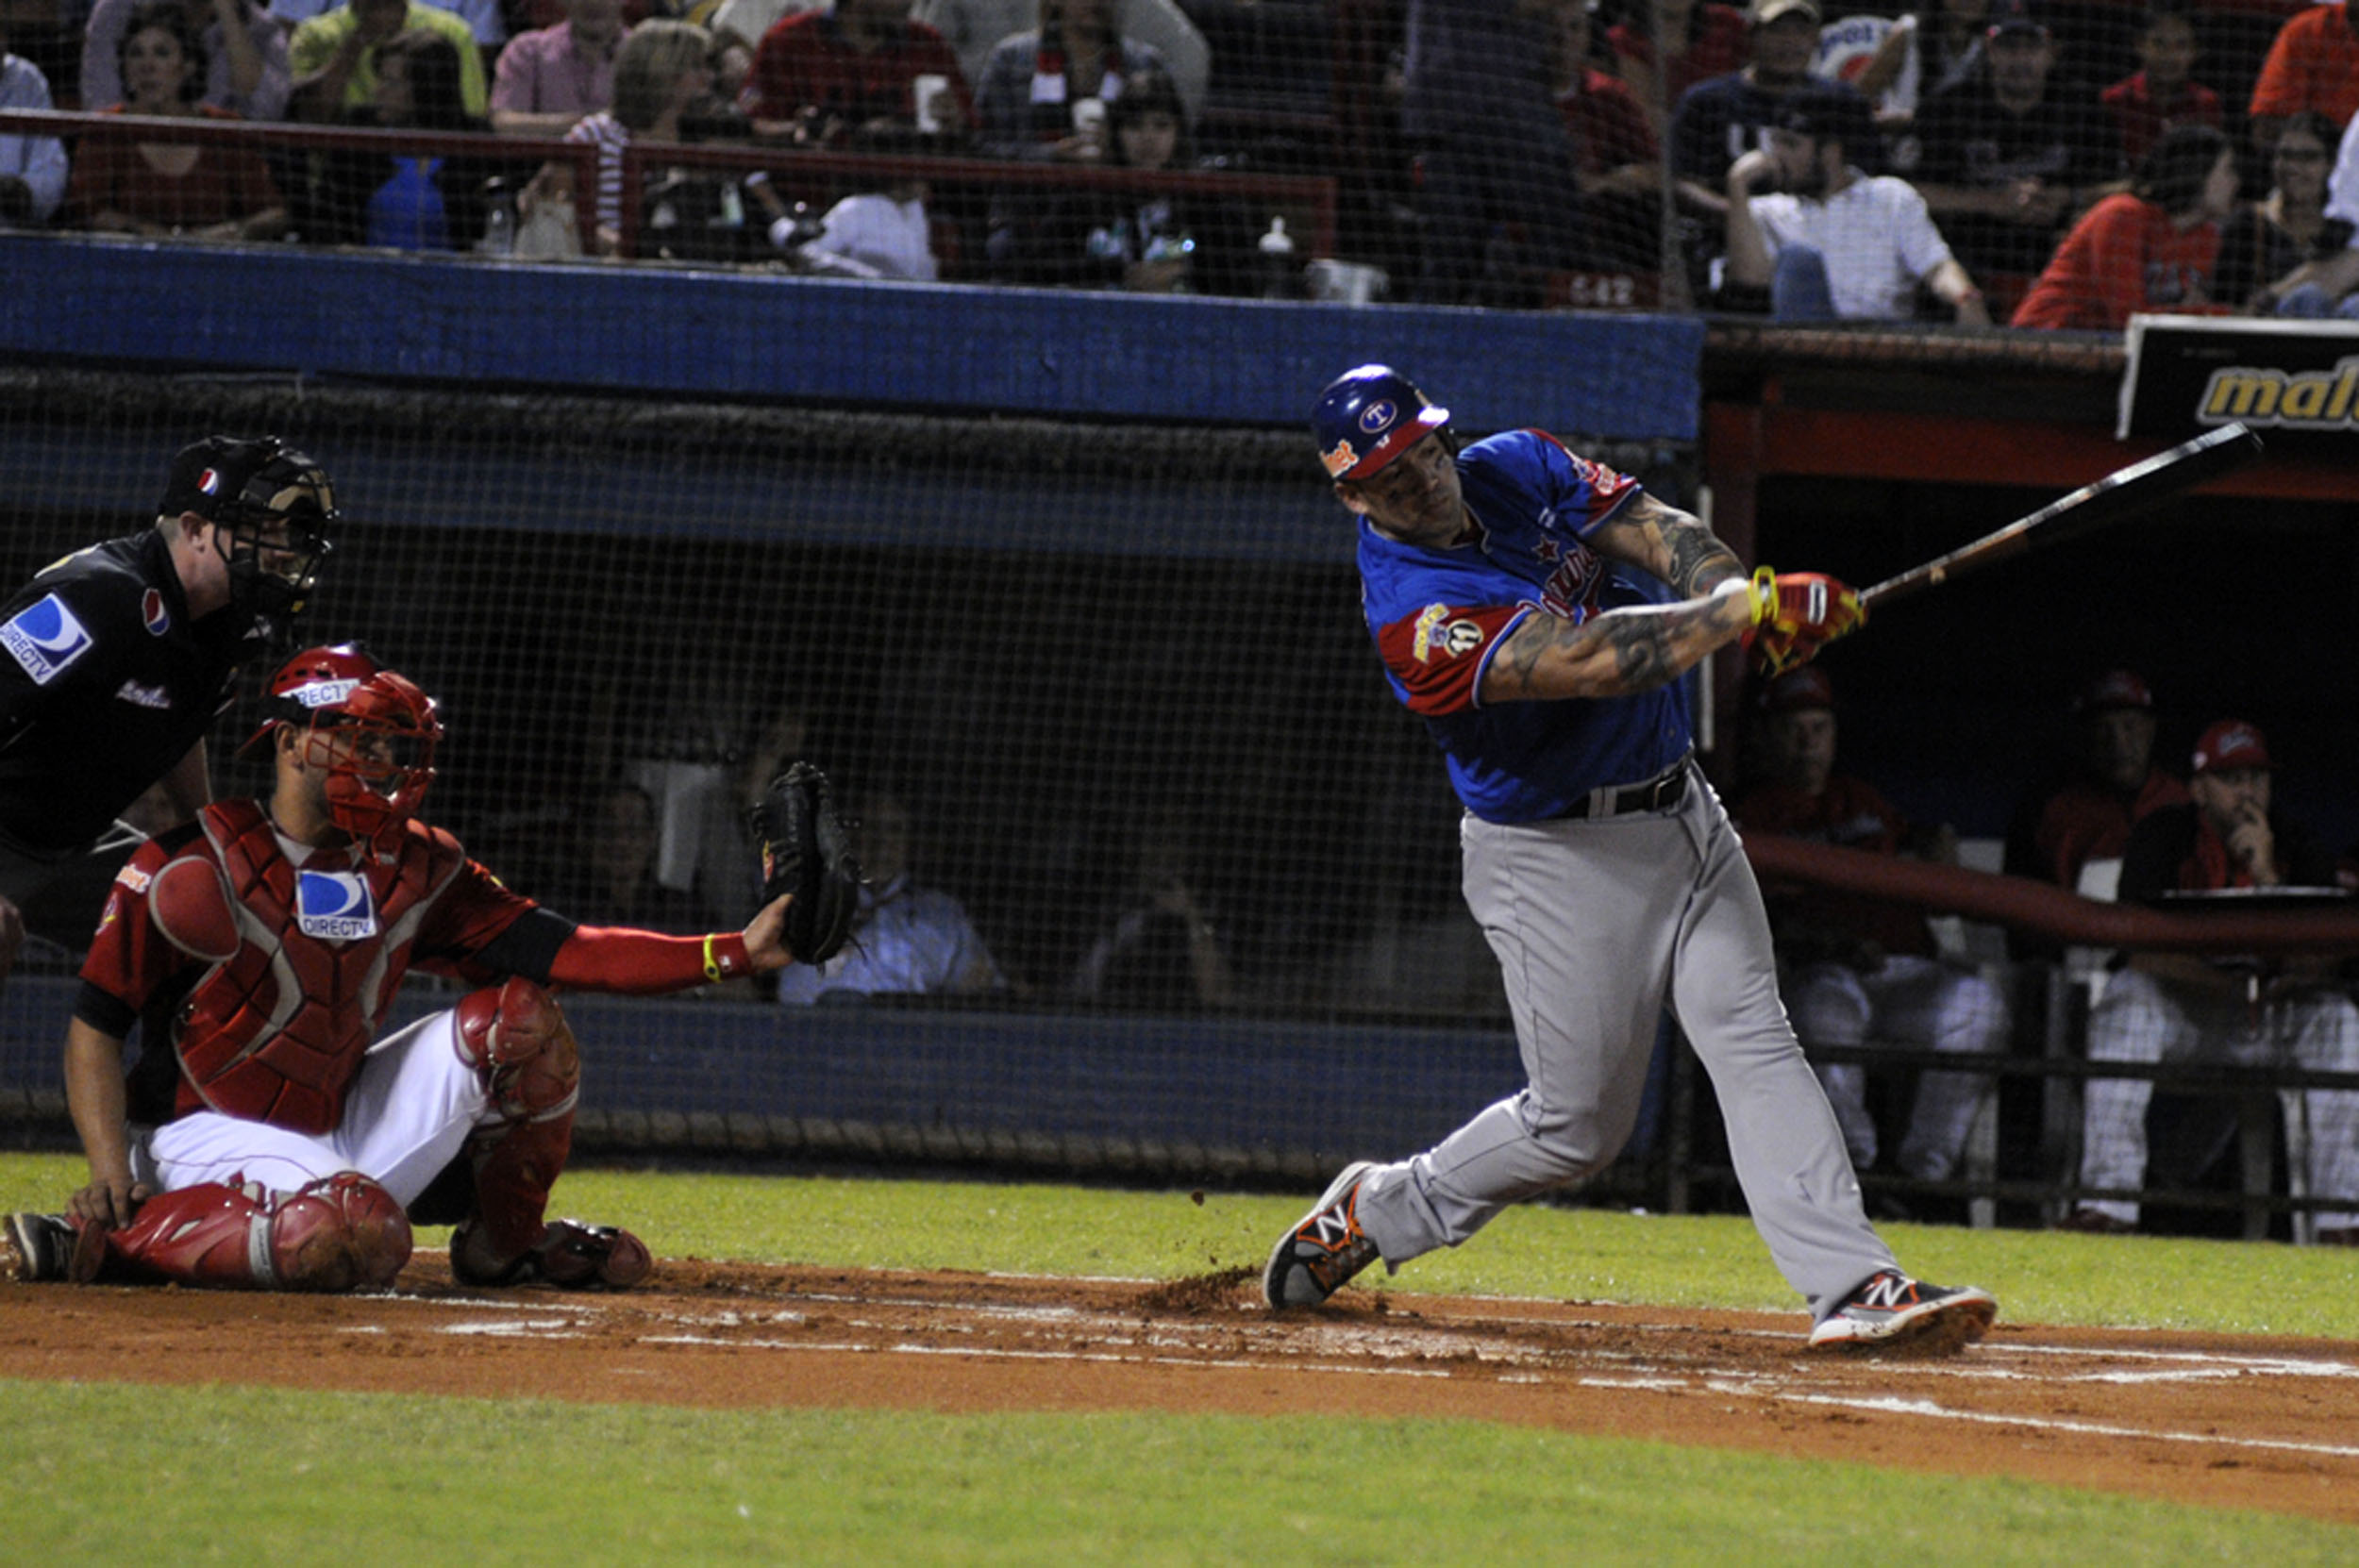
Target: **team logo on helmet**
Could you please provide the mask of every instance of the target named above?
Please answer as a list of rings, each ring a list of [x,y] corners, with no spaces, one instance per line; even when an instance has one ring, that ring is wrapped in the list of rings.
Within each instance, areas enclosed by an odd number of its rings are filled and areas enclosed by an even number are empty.
[[[1389,427],[1397,419],[1398,410],[1397,405],[1389,399],[1381,399],[1370,404],[1362,413],[1358,422],[1363,431],[1373,434]]]
[[[1359,455],[1347,440],[1339,442],[1336,446],[1321,454],[1321,460],[1330,477],[1339,477],[1351,468],[1358,459]]]

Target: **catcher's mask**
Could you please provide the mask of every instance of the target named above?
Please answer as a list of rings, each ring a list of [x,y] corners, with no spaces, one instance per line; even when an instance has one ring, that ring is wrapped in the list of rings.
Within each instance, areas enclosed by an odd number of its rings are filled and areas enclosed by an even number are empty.
[[[248,749],[284,726],[300,731],[305,765],[323,771],[328,812],[335,825],[380,854],[396,847],[404,824],[417,813],[434,776],[432,758],[443,732],[435,701],[407,677],[382,666],[358,643],[310,648],[295,655],[275,676],[269,688],[270,715],[245,745]]]
[[[228,569],[232,605],[243,612],[283,628],[304,610],[333,544],[329,532],[341,520],[328,476],[315,461],[276,436],[250,440],[214,436],[185,448],[176,456],[160,510],[169,517],[191,511],[211,523],[223,536],[219,547]]]

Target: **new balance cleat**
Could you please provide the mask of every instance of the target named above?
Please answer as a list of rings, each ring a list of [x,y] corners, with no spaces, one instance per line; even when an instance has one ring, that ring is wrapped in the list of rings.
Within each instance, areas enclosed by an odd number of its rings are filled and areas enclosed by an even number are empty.
[[[67,1279],[77,1239],[76,1230],[60,1216],[21,1211],[0,1217],[0,1282],[31,1283]]]
[[[1857,1287],[1833,1312],[1815,1326],[1808,1342],[1812,1348],[1882,1350],[1905,1345],[1915,1354],[1948,1354],[1982,1338],[1997,1316],[1997,1302],[1989,1293],[1974,1287],[1946,1288],[1916,1281],[1897,1270],[1883,1270]]]
[[[1371,1160],[1352,1163],[1337,1176],[1311,1210],[1276,1243],[1264,1274],[1265,1301],[1274,1309],[1318,1305],[1380,1257],[1378,1246],[1360,1228],[1356,1209],[1361,1181],[1376,1165]]]

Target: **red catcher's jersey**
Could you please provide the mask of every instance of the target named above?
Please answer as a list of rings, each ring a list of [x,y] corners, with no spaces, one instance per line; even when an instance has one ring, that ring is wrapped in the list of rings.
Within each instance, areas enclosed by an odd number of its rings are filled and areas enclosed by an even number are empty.
[[[168,1019],[168,1033],[179,1068],[173,1115],[208,1109],[307,1133],[326,1133],[340,1123],[347,1092],[408,969],[477,978],[465,961],[534,907],[470,859],[450,833],[412,821],[396,851],[378,858],[359,845],[312,851],[298,868],[258,803],[243,800],[212,804],[198,816],[201,834],[167,850],[155,842],[142,846],[119,874],[81,976],[142,1014],[157,993],[196,975]],[[147,1018],[149,1050],[159,1020]]]

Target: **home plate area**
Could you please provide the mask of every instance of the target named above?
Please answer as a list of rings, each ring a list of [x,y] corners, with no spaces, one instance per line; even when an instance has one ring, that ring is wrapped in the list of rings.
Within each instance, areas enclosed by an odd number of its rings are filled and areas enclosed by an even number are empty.
[[[1257,1272],[1239,1268],[1167,1282],[793,1268],[666,1259],[646,1285],[624,1293],[460,1288],[440,1257],[421,1257],[389,1294],[310,1297],[46,1285],[0,1292],[0,1330],[14,1376],[160,1382],[233,1381],[351,1390],[730,1406],[895,1407],[948,1410],[1113,1410],[1480,1420],[1956,1474],[1989,1475],[2359,1523],[2359,1343],[1999,1324],[1983,1343],[1938,1359],[1805,1351],[1803,1315],[1684,1310],[1581,1302],[1441,1297],[1347,1289],[1323,1309],[1274,1315],[1259,1303]]]

